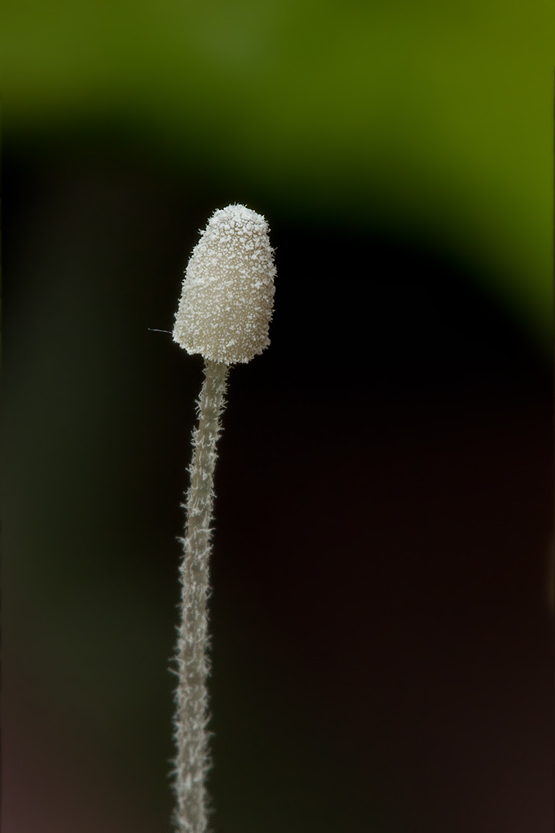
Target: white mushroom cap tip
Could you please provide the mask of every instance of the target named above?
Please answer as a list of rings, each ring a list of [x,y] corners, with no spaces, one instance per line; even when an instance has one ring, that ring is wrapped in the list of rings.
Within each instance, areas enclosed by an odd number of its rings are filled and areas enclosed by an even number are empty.
[[[234,204],[214,212],[191,255],[182,285],[182,293],[173,331],[173,339],[191,354],[201,354],[205,359],[230,364],[248,362],[269,345],[268,332],[273,310],[275,267],[272,249],[270,245],[268,224],[263,216],[241,205]]]

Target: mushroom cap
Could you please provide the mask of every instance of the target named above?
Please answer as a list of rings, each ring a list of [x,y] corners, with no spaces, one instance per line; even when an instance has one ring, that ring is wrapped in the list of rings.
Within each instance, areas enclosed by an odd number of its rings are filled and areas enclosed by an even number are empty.
[[[214,212],[193,251],[185,272],[179,306],[175,319],[173,339],[191,354],[201,354],[205,359],[230,364],[247,362],[260,353],[269,345],[268,331],[273,311],[275,269],[273,251],[270,245],[268,224],[263,216],[242,205],[234,204]]]

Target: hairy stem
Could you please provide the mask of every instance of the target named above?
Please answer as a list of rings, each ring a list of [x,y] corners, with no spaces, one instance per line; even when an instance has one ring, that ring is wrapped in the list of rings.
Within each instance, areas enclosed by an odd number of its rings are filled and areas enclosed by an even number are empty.
[[[210,765],[208,743],[208,700],[206,681],[209,670],[207,620],[207,600],[209,593],[209,562],[211,527],[214,495],[213,488],[213,475],[217,456],[216,445],[221,430],[220,418],[225,406],[224,396],[229,365],[207,360],[205,364],[205,377],[198,404],[199,424],[193,435],[193,457],[190,469],[190,484],[186,503],[187,521],[180,575],[182,587],[181,623],[179,628],[177,649],[178,685],[175,696],[176,706],[174,733],[177,749],[175,765],[175,789],[177,797],[176,823],[179,833],[205,833],[207,826],[207,803],[205,777]]]

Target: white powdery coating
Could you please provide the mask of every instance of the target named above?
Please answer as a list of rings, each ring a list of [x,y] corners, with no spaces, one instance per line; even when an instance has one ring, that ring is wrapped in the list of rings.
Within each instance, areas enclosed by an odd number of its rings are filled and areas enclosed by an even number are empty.
[[[175,320],[173,339],[191,354],[201,354],[205,359],[228,364],[248,362],[270,344],[268,332],[273,310],[275,268],[272,249],[270,245],[268,224],[263,216],[242,205],[234,204],[214,212],[193,252],[186,270],[179,307]]]

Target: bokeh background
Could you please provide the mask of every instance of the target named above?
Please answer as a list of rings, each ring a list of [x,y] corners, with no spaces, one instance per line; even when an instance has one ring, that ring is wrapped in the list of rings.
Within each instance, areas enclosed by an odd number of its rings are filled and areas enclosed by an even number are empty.
[[[4,832],[8,833],[157,833],[170,830],[172,677],[168,670],[176,634],[182,498],[203,362],[182,352],[162,330],[171,330],[184,265],[212,210],[239,201],[265,214],[270,223],[278,273],[271,349],[247,366],[233,369],[218,472],[212,612],[213,833],[549,833],[553,830],[552,473],[553,6],[547,2],[396,3],[319,0],[79,3],[29,0],[4,9],[4,305],[3,514],[4,554]]]

